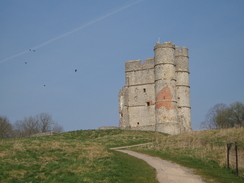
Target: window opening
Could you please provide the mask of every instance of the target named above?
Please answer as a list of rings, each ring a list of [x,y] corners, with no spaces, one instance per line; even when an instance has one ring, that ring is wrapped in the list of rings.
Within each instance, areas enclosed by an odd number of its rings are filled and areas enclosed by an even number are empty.
[[[123,113],[121,111],[120,113],[120,117],[123,117]]]
[[[146,102],[148,107],[149,105],[150,107],[150,102]]]

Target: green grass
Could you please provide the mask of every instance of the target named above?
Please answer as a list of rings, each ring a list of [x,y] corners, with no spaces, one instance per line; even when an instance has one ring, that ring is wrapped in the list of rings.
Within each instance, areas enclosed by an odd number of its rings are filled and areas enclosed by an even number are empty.
[[[125,154],[109,150],[109,147],[138,144],[150,141],[157,137],[164,136],[163,134],[154,132],[125,131],[119,130],[88,130],[84,131],[79,131],[69,132],[51,136],[16,139],[8,139],[0,141],[0,182],[74,182],[155,182],[155,176],[156,178],[155,170],[148,165],[143,161]]]
[[[113,157],[113,161],[117,163],[111,167],[111,171],[110,176],[113,175],[111,178],[111,182],[122,182],[129,183],[127,182],[140,183],[154,183],[158,182],[156,179],[156,174],[155,169],[149,166],[148,165],[145,161],[139,159],[128,155],[123,153],[114,151],[113,153],[115,156]]]
[[[64,133],[50,136],[0,140],[0,182],[6,183],[17,182],[41,182],[45,183],[68,182],[106,182],[110,183],[119,182],[157,182],[155,179],[156,175],[155,170],[143,161],[120,152],[109,150],[109,148],[152,142],[153,146],[145,146],[132,149],[151,155],[160,157],[167,160],[173,161],[190,168],[203,177],[209,182],[218,182],[222,183],[229,182],[244,182],[243,179],[238,178],[230,171],[225,168],[225,153],[226,143],[236,142],[243,148],[244,128],[237,128],[235,129],[202,131],[198,132],[191,132],[173,136],[163,134],[156,132],[138,131],[114,130],[83,130]],[[240,150],[240,154],[244,152],[244,148]],[[244,166],[241,162],[240,167]]]

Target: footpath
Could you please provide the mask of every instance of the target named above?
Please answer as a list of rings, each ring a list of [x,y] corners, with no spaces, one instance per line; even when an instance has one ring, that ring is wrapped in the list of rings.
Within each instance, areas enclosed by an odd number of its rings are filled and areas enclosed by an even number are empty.
[[[121,150],[131,147],[149,145],[153,143],[144,143],[146,144],[141,144],[130,146],[118,147],[114,148],[110,148],[111,150],[115,150],[135,157],[143,160],[149,164],[151,166],[156,169],[157,175],[157,180],[161,183],[204,183],[204,181],[198,176],[193,174],[191,170],[174,163],[155,157],[150,156],[145,154],[143,154],[128,150]]]

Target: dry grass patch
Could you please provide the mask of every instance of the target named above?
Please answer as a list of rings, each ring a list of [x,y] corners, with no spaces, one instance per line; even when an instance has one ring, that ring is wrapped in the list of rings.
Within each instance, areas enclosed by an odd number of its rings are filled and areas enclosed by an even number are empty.
[[[40,159],[40,163],[43,164],[45,164],[51,161],[54,161],[58,159],[56,156],[54,156],[48,157],[50,156],[46,157],[47,156],[43,157],[38,158]]]
[[[108,157],[112,155],[112,153],[108,152],[106,148],[102,146],[98,145],[94,146],[89,146],[83,149],[82,150],[82,157],[88,157],[89,159],[100,158]],[[81,157],[80,155],[79,157]]]
[[[15,142],[13,145],[13,149],[15,150],[24,151],[25,149],[23,145],[23,143],[19,142]]]
[[[0,158],[7,158],[9,155],[10,154],[6,151],[2,152],[0,152]]]
[[[195,158],[198,158],[204,161],[215,161],[222,167],[226,166],[226,147],[227,143],[233,143],[237,142],[239,151],[238,149],[239,168],[244,170],[244,128],[232,128],[228,129],[212,130],[198,131],[194,131],[173,136],[165,136],[155,139],[154,145],[150,147],[151,149],[162,150],[166,151],[172,154],[179,154],[184,155]],[[234,154],[234,152],[231,153]]]
[[[89,172],[91,169],[92,168],[85,167],[81,165],[79,165],[75,164],[77,165],[71,165],[68,167],[71,172],[80,174],[85,172]]]
[[[25,170],[11,170],[10,172],[9,170],[9,175],[10,173],[11,177],[16,178],[23,178],[26,172]]]

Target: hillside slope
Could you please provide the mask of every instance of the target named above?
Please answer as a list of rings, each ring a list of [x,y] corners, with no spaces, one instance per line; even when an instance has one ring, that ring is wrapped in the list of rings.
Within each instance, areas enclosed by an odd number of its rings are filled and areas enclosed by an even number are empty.
[[[232,129],[189,132],[173,136],[168,135],[157,132],[139,131],[113,130],[83,130],[63,133],[49,136],[24,138],[18,139],[8,139],[0,140],[0,182],[84,182],[157,182],[155,179],[156,175],[155,170],[143,161],[119,152],[109,150],[109,148],[123,146],[152,142],[154,144],[138,148],[133,148],[133,150],[138,151],[170,160],[191,168],[198,174],[205,177],[206,180],[214,180],[214,182],[225,182],[224,180],[231,182],[244,182],[229,171],[221,167],[225,167],[225,162],[226,144],[236,142],[240,150],[240,172],[242,175],[243,163],[242,151],[244,153],[244,128],[234,128]]]
[[[54,135],[41,137],[35,137],[16,139],[6,139],[0,141],[0,182],[86,182],[154,182],[156,175],[155,170],[144,162],[133,157],[109,150],[109,147],[114,147],[118,146],[131,145],[150,141],[151,143],[156,138],[160,138],[166,135],[160,133],[154,132],[126,131],[118,130],[81,130]]]

